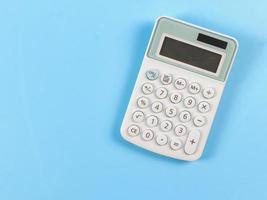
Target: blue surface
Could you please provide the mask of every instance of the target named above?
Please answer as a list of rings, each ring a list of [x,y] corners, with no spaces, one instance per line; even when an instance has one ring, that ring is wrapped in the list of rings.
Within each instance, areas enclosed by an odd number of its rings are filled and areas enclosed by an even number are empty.
[[[77,0],[15,1],[11,0],[0,2],[0,93],[0,196],[1,200],[118,199],[213,199],[221,200],[232,199],[267,199],[267,155],[267,132],[265,126],[267,122],[267,16],[266,11],[267,3],[263,0],[247,2],[241,1],[176,1],[167,0],[159,2],[151,1],[93,1]],[[167,158],[148,152],[125,142],[120,136],[119,129],[142,59],[155,19],[160,15],[168,15],[236,37],[239,41],[240,47],[203,156],[201,160],[188,163]]]

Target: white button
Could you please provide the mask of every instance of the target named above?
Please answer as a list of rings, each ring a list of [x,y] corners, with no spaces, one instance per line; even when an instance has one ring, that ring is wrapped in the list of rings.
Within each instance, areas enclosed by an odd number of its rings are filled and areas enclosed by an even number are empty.
[[[143,121],[145,117],[143,112],[139,111],[135,111],[137,112],[134,112],[132,118],[133,116],[133,121],[138,122],[139,122]]]
[[[171,130],[172,128],[172,122],[168,121],[170,120],[164,120],[166,121],[162,121],[160,125],[161,130],[166,132]]]
[[[128,129],[128,134],[131,136],[135,136],[139,134],[140,132],[140,131],[139,127],[135,125],[131,125]]]
[[[179,150],[182,146],[183,144],[181,140],[179,139],[172,139],[170,143],[170,145],[171,149],[175,150]]]
[[[179,103],[182,99],[182,95],[180,94],[181,93],[176,92],[172,93],[170,97],[170,101],[175,104]]]
[[[172,117],[176,116],[177,112],[176,108],[172,106],[170,106],[166,108],[165,113],[167,117]]]
[[[195,106],[196,102],[195,98],[188,96],[190,97],[185,98],[184,101],[184,106],[187,108],[193,108]]]
[[[152,115],[148,117],[146,121],[147,125],[151,127],[153,127],[157,125],[158,123],[158,118],[156,116]]]
[[[206,120],[205,119],[203,116],[196,116],[193,121],[194,125],[198,127],[200,127],[204,125]]]
[[[151,94],[152,93],[154,88],[152,84],[148,83],[144,83],[142,87],[142,90],[144,94]]]
[[[140,97],[137,101],[137,105],[141,108],[146,108],[149,104],[149,99],[145,97]]]
[[[187,128],[183,125],[177,125],[174,130],[175,134],[178,136],[182,136],[186,134],[187,130]]]
[[[161,99],[166,98],[168,93],[167,89],[166,89],[162,87],[160,89],[159,87],[156,91],[156,96]]]
[[[154,132],[152,130],[148,129],[144,130],[142,133],[142,137],[145,141],[149,141],[153,139],[154,136]]]
[[[212,88],[205,88],[202,93],[205,98],[209,99],[213,97],[214,97],[215,94],[215,90]]]
[[[146,76],[149,80],[153,80],[157,79],[159,75],[159,71],[155,69],[150,69],[152,70],[148,70],[146,73]]]
[[[157,101],[153,103],[152,104],[151,108],[153,112],[158,113],[162,111],[163,107],[162,103],[158,101]]]
[[[200,136],[200,132],[196,130],[194,130],[190,132],[188,136],[187,141],[186,141],[184,149],[185,153],[189,154],[193,154],[196,150],[199,142]]]
[[[187,122],[191,120],[191,116],[190,112],[186,111],[182,111],[179,116],[180,121],[183,122]]]
[[[198,106],[198,110],[203,113],[205,113],[209,111],[210,109],[210,104],[207,102],[203,101],[199,103]]]
[[[179,78],[175,80],[174,85],[176,88],[180,90],[185,88],[187,83],[186,84],[186,80],[182,78]]]
[[[168,137],[166,135],[162,134],[160,136],[159,134],[156,138],[156,140],[157,144],[162,145],[160,146],[167,144],[168,141]]]
[[[161,80],[162,84],[167,85],[171,83],[172,81],[172,76],[168,74],[164,74],[161,76]]]
[[[191,83],[190,85],[189,83],[188,89],[190,93],[195,94],[199,93],[201,88],[199,84],[197,83]]]

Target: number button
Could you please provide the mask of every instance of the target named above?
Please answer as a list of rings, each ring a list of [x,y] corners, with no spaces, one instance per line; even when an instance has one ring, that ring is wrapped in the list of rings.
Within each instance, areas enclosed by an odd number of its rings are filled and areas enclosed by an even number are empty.
[[[161,76],[161,80],[162,84],[167,85],[169,85],[172,81],[172,76],[170,75],[164,74]]]
[[[146,122],[149,127],[153,127],[157,125],[158,123],[158,118],[156,116],[152,115],[147,118]]]
[[[160,127],[162,131],[166,132],[171,130],[172,128],[172,123],[168,120],[164,120],[166,121],[161,122]]]
[[[145,117],[143,112],[139,111],[137,111],[133,113],[133,121],[138,122],[142,122],[143,121]]]
[[[209,111],[210,109],[210,104],[207,102],[203,101],[198,104],[198,109],[201,113],[205,113]]]
[[[179,139],[172,139],[170,143],[170,145],[171,149],[175,150],[179,150],[183,145],[182,141]]]
[[[153,103],[152,104],[151,108],[153,112],[158,113],[162,111],[163,107],[162,103],[158,101],[157,101]]]
[[[191,83],[190,85],[189,83],[188,90],[189,92],[193,94],[196,94],[200,92],[201,88],[199,84],[197,83]]]
[[[145,97],[140,97],[137,101],[137,103],[138,107],[142,108],[146,108],[149,104],[149,99]]]
[[[146,73],[146,75],[147,79],[152,80],[156,80],[157,79],[159,75],[159,71],[155,69],[150,69],[152,70],[148,70]]]
[[[128,129],[128,134],[131,136],[137,136],[140,132],[140,131],[139,127],[135,125],[131,125]]]
[[[168,137],[166,135],[162,134],[163,135],[158,135],[156,138],[156,140],[157,144],[161,146],[166,145],[168,141]]]
[[[193,154],[196,150],[199,142],[200,136],[200,132],[196,130],[194,130],[190,132],[188,136],[187,141],[186,141],[184,149],[185,153],[189,154]]]
[[[180,93],[176,92],[174,93],[172,93],[170,97],[170,101],[175,104],[179,103],[182,99],[182,95]]]
[[[180,78],[176,79],[176,81],[174,82],[174,86],[178,89],[180,90],[185,88],[187,83],[185,79],[181,78]]]
[[[152,84],[148,83],[144,83],[142,87],[142,89],[143,93],[147,95],[152,93],[154,88]]]
[[[167,107],[165,111],[166,116],[168,117],[172,117],[176,116],[177,112],[176,108],[172,106],[168,107]]]
[[[206,120],[205,119],[203,116],[196,116],[193,121],[194,125],[198,127],[200,127],[204,125]]]
[[[166,98],[168,93],[167,89],[166,89],[162,87],[160,89],[159,87],[156,91],[156,95],[159,99],[163,99]]]
[[[205,98],[209,99],[215,96],[215,90],[212,88],[205,88],[202,93],[202,94]]]
[[[195,98],[191,97],[188,97],[184,99],[184,106],[187,108],[193,108],[195,106],[196,102]]]
[[[187,128],[183,125],[177,125],[174,130],[175,134],[178,136],[182,136],[186,134],[187,130]]]
[[[191,116],[190,112],[186,111],[182,111],[179,116],[180,121],[183,122],[187,122],[191,120]]]
[[[144,130],[142,134],[142,138],[146,141],[148,141],[152,140],[154,136],[154,132],[152,130],[148,129],[147,129],[145,130]]]

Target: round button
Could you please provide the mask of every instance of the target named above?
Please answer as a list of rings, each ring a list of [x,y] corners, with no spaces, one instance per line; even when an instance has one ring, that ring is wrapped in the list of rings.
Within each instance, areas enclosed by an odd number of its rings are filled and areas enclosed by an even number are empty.
[[[175,80],[174,85],[176,88],[180,90],[185,88],[187,83],[185,79],[181,78],[179,78]]]
[[[203,116],[196,116],[193,121],[194,125],[198,127],[200,127],[204,125],[206,120],[205,119]]]
[[[172,106],[170,106],[166,108],[165,113],[167,117],[172,117],[176,116],[177,112],[176,108]]]
[[[161,130],[165,132],[170,131],[172,128],[172,122],[168,120],[164,120],[166,121],[162,121],[160,125]]]
[[[175,134],[178,136],[182,136],[186,134],[187,130],[187,128],[183,125],[177,125],[174,130]]]
[[[188,97],[184,99],[184,106],[187,108],[193,108],[195,106],[196,102],[195,98],[191,97]]]
[[[159,134],[156,138],[156,143],[161,146],[164,145],[166,145],[168,141],[168,137],[166,135],[162,134],[160,136]]]
[[[159,75],[159,71],[155,69],[151,69],[147,71],[146,74],[147,79],[152,80],[156,80],[157,79]]]
[[[166,98],[168,93],[167,89],[166,89],[162,87],[160,89],[159,87],[156,91],[156,96],[160,99]]]
[[[171,84],[172,80],[172,76],[168,74],[164,74],[161,76],[161,80],[162,84],[166,85]]]
[[[213,98],[215,95],[215,90],[212,88],[204,88],[203,92],[202,93],[203,96],[208,99]]]
[[[181,140],[177,138],[178,139],[172,139],[170,143],[170,145],[171,149],[176,150],[182,149],[180,148],[184,145],[183,144]]]
[[[135,125],[131,125],[128,129],[128,134],[131,136],[137,136],[140,132],[140,131],[139,127]]]
[[[144,119],[145,118],[144,113],[140,111],[136,111],[135,113],[134,111],[132,118],[133,116],[133,121],[136,122],[142,122]]]
[[[187,122],[191,120],[191,116],[190,112],[186,111],[182,111],[179,116],[180,121],[183,122]]]
[[[176,92],[174,93],[172,93],[170,97],[170,101],[175,104],[179,103],[182,99],[182,95],[180,93]]]
[[[146,119],[146,122],[149,127],[153,127],[157,125],[158,123],[158,118],[156,116],[152,115],[150,116]]]
[[[189,92],[193,94],[196,94],[200,92],[201,88],[199,84],[197,83],[191,83],[190,85],[189,83],[188,90]]]
[[[210,109],[210,104],[207,102],[203,101],[198,104],[198,109],[201,113],[205,113],[209,111]]]
[[[144,83],[142,87],[142,92],[147,95],[152,93],[154,88],[152,84],[150,83]]]
[[[153,112],[157,113],[161,112],[163,108],[163,104],[161,102],[157,101],[153,103],[152,104],[151,108]]]
[[[146,108],[149,104],[149,99],[145,97],[140,97],[137,101],[137,103],[138,107],[142,108]]]
[[[142,133],[142,137],[145,141],[149,141],[153,139],[154,136],[154,132],[152,130],[148,129],[144,130]]]

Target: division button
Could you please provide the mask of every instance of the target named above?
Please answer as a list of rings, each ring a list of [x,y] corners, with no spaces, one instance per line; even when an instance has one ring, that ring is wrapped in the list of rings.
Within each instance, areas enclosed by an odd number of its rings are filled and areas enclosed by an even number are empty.
[[[142,133],[142,137],[145,141],[149,141],[153,139],[154,136],[154,132],[152,130],[148,129],[144,130]]]
[[[215,90],[212,88],[204,88],[203,92],[202,93],[203,96],[208,99],[213,98],[215,95]]]
[[[168,137],[166,135],[162,134],[160,136],[159,134],[156,138],[156,143],[161,146],[166,145],[168,141]]]
[[[197,149],[200,138],[200,132],[198,130],[194,130],[190,132],[189,133],[188,138],[187,138],[184,149],[185,153],[190,154],[191,154],[195,153],[196,149]]]
[[[128,134],[131,136],[137,136],[140,132],[140,131],[139,127],[135,125],[131,125],[128,129]]]
[[[159,75],[159,71],[155,69],[151,69],[147,71],[146,74],[147,79],[152,80],[156,80],[157,79]]]

